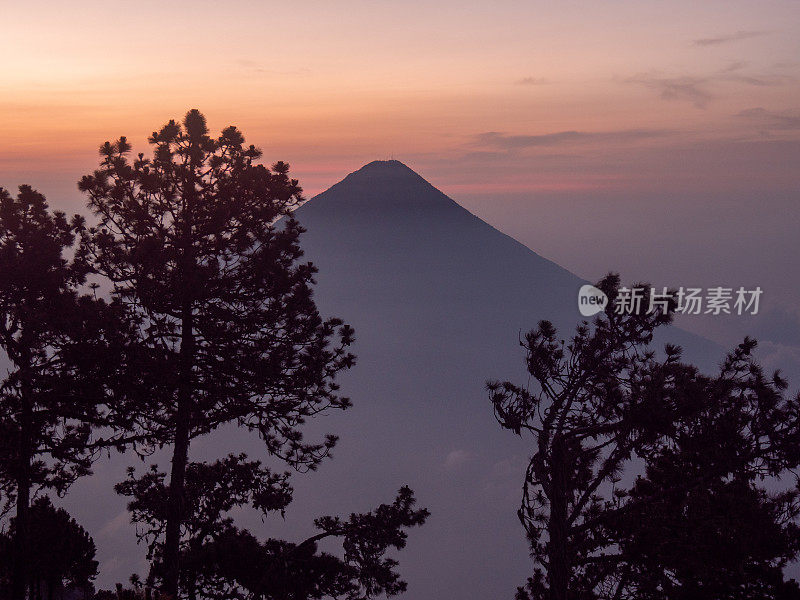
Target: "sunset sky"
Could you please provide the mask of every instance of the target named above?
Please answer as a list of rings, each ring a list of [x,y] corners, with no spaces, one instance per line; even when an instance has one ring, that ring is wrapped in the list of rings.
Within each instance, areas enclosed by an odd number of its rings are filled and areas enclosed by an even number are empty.
[[[596,278],[609,269],[678,286],[723,276],[730,285],[761,283],[780,310],[793,312],[799,303],[797,249],[800,142],[800,3],[795,1],[557,2],[382,1],[222,2],[31,2],[0,3],[4,28],[0,41],[0,185],[9,188],[28,182],[47,194],[54,207],[79,211],[84,203],[74,183],[97,164],[96,148],[104,141],[124,134],[142,151],[149,132],[195,106],[205,113],[213,130],[234,123],[265,152],[265,161],[288,160],[310,197],[370,160],[397,157],[481,217],[582,276]]]
[[[750,170],[735,172],[734,180],[757,180],[771,187],[791,186],[791,173],[772,162],[774,148],[797,140],[800,61],[800,6],[795,2],[717,2],[389,2],[369,1],[281,3],[261,2],[135,2],[13,3],[3,5],[0,162],[5,178],[41,179],[50,187],[64,178],[67,187],[94,162],[94,150],[104,139],[123,133],[138,142],[163,121],[198,106],[214,126],[235,123],[270,156],[292,162],[310,192],[317,192],[366,161],[390,155],[425,168],[453,193],[640,188],[668,175],[687,185],[700,174],[662,172],[659,165],[674,152],[699,143],[709,156],[703,170],[708,181],[721,177],[725,159],[738,162],[745,156],[753,161]],[[498,169],[490,178],[478,164]]]

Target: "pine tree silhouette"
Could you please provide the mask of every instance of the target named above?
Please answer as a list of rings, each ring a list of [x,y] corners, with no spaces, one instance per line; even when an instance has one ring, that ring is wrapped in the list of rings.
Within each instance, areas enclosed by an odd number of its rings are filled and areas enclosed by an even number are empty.
[[[783,475],[800,465],[800,398],[785,398],[786,385],[777,374],[768,379],[750,356],[754,343],[748,339],[730,355],[716,377],[703,375],[692,365],[681,362],[681,348],[667,345],[661,360],[649,346],[655,329],[670,322],[668,310],[619,315],[613,308],[619,287],[619,278],[611,274],[597,285],[609,296],[609,307],[591,323],[583,322],[569,342],[559,339],[553,325],[544,321],[522,341],[532,384],[524,387],[508,382],[487,383],[497,420],[504,429],[533,436],[533,454],[526,471],[519,517],[526,531],[535,565],[534,574],[517,593],[517,600],[726,598],[795,597],[796,583],[783,581],[782,567],[797,554],[800,544],[796,520],[800,509],[796,490],[772,497],[754,484],[758,478]],[[647,473],[628,490],[620,484],[635,458],[646,463]],[[735,531],[737,517],[747,522]]]
[[[114,382],[121,380],[125,353],[132,332],[123,306],[80,293],[89,267],[78,257],[70,260],[66,256],[85,225],[80,217],[67,218],[62,212],[50,212],[44,197],[28,186],[21,186],[16,199],[0,187],[0,346],[12,363],[0,386],[0,489],[15,508],[12,596],[15,600],[23,600],[30,575],[31,555],[30,504],[32,489],[50,488],[61,494],[79,477],[89,474],[91,464],[101,447],[122,443],[117,435],[93,438],[93,431],[101,426],[107,429],[114,423]]]
[[[128,305],[141,320],[142,340],[159,359],[140,367],[150,381],[151,395],[129,405],[138,432],[153,446],[173,445],[163,536],[163,591],[175,597],[179,593],[181,530],[191,516],[187,509],[187,473],[191,440],[230,422],[258,432],[269,453],[297,469],[314,469],[336,443],[334,435],[317,442],[305,442],[300,429],[305,420],[325,410],[348,408],[349,400],[338,395],[335,375],[353,364],[354,358],[347,350],[352,340],[352,329],[337,319],[322,320],[312,299],[313,265],[301,262],[299,238],[303,230],[290,212],[302,199],[299,183],[288,176],[288,165],[278,161],[271,170],[254,162],[262,155],[233,127],[226,128],[216,139],[209,136],[204,116],[192,109],[181,124],[171,121],[151,136],[153,158],[141,154],[129,161],[130,145],[125,138],[101,146],[101,167],[79,183],[100,223],[86,235],[87,254],[96,270],[114,283],[113,296]]]
[[[650,600],[686,600],[709,596],[721,600],[773,598],[800,598],[796,582],[784,580],[783,568],[796,559],[800,546],[800,496],[796,485],[774,485],[781,479],[797,484],[793,474],[799,463],[797,441],[800,437],[800,400],[786,395],[787,384],[777,373],[768,377],[751,355],[756,343],[748,338],[729,354],[717,376],[705,376],[690,369],[681,389],[687,399],[672,432],[647,458],[646,473],[635,482],[625,502],[628,509],[607,523],[606,534],[616,545],[612,569],[606,564],[595,570],[609,596],[635,597]],[[774,483],[772,492],[765,487],[766,480]]]

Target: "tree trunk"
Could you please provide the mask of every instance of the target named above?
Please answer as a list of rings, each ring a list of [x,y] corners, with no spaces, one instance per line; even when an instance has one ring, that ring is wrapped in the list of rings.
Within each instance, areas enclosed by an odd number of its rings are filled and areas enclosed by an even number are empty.
[[[570,568],[567,549],[568,538],[567,531],[568,527],[567,514],[568,488],[568,472],[567,457],[560,437],[556,436],[553,441],[551,468],[550,512],[548,526],[548,580],[551,600],[567,600],[570,576]]]
[[[198,139],[189,141],[191,146],[189,170],[185,175],[182,186],[183,203],[180,246],[182,251],[180,262],[182,294],[181,305],[181,344],[179,353],[177,402],[175,422],[175,444],[172,458],[164,549],[164,561],[165,571],[163,591],[174,600],[178,598],[180,572],[180,547],[181,527],[184,517],[184,503],[185,475],[190,441],[193,392],[192,376],[194,357],[194,319],[192,303],[195,270],[193,247],[193,218],[194,206],[197,199]]]
[[[17,480],[17,494],[15,528],[14,545],[14,566],[12,580],[12,600],[25,600],[27,583],[29,579],[29,517],[30,489],[29,464],[27,469],[20,464],[20,469],[26,472],[29,476],[20,475]]]
[[[180,568],[180,547],[181,527],[184,516],[183,512],[186,467],[188,462],[192,393],[192,366],[194,346],[193,323],[191,308],[187,303],[183,310],[181,325],[181,345],[179,357],[179,372],[176,415],[175,420],[175,445],[172,459],[164,550],[164,562],[165,572],[163,586],[163,591],[174,599],[178,599]]]
[[[22,369],[22,380],[20,392],[21,405],[19,427],[18,461],[16,483],[17,492],[14,546],[14,562],[12,578],[12,600],[26,600],[26,590],[30,577],[30,510],[31,468],[33,411],[31,401],[31,387],[27,364]]]

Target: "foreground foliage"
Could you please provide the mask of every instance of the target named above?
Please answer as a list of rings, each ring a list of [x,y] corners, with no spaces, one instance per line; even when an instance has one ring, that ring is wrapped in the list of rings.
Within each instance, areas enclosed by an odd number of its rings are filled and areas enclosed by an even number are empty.
[[[755,343],[748,339],[730,354],[717,375],[709,376],[682,362],[680,348],[667,345],[661,358],[649,347],[656,329],[670,322],[667,310],[621,315],[609,310],[591,324],[583,322],[569,342],[560,340],[553,325],[544,321],[523,340],[532,385],[523,387],[509,382],[489,382],[488,387],[498,423],[517,435],[531,435],[533,452],[526,472],[519,516],[528,537],[535,566],[533,575],[518,593],[518,598],[542,600],[738,598],[796,597],[796,583],[783,581],[783,567],[798,555],[798,492],[793,475],[779,492],[770,492],[764,482],[776,485],[800,465],[800,399],[786,396],[786,383],[777,374],[768,378],[751,356]],[[607,294],[613,307],[619,283],[617,276],[609,276],[597,285]],[[623,480],[643,466],[646,471],[629,486]]]

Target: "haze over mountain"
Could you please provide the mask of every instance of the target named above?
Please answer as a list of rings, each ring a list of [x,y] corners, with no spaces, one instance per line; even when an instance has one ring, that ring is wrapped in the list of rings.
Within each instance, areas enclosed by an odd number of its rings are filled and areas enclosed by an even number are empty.
[[[516,514],[529,446],[497,427],[483,385],[488,378],[510,378],[524,383],[524,356],[518,338],[544,318],[552,320],[567,336],[579,320],[576,295],[584,281],[483,222],[398,161],[375,161],[357,171],[301,207],[296,214],[308,231],[302,238],[306,256],[319,267],[316,299],[323,314],[340,316],[355,327],[357,364],[342,380],[343,391],[355,401],[351,411],[318,418],[309,427],[309,436],[331,431],[341,437],[332,461],[325,462],[317,473],[294,477],[295,499],[284,520],[241,515],[241,522],[258,535],[298,538],[311,532],[311,519],[320,515],[364,510],[391,499],[402,483],[410,485],[433,516],[422,529],[411,531],[408,548],[399,555],[403,575],[409,582],[409,600],[489,600],[512,597],[531,569],[527,548]],[[123,479],[127,458],[99,463],[95,475],[80,482],[66,500],[67,509],[96,537],[104,587],[126,579],[133,570],[143,574],[143,548],[136,548],[123,499],[113,495],[112,484]],[[262,444],[231,427],[193,445],[191,459],[200,460],[242,450],[266,460]],[[686,347],[686,357],[709,367],[722,356],[717,345],[674,328],[665,337]],[[167,459],[155,457],[164,469]]]

